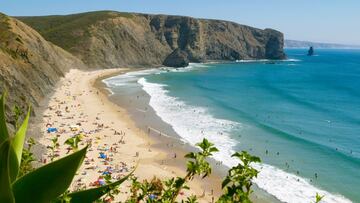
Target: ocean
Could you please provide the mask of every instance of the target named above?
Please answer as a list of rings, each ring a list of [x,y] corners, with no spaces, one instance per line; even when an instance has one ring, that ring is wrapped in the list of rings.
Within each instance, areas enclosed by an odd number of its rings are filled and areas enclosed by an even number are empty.
[[[230,167],[238,162],[229,156],[236,151],[244,150],[261,158],[262,163],[253,165],[261,172],[254,181],[258,187],[284,202],[314,202],[316,193],[325,196],[322,202],[360,202],[360,57],[360,50],[315,50],[315,55],[310,57],[305,49],[290,49],[286,51],[289,59],[281,61],[239,61],[230,63],[194,64],[182,69],[153,69],[128,73],[103,80],[113,94],[111,97],[122,97],[143,90],[149,97],[149,105],[159,118],[172,128],[182,140],[192,145],[206,137],[218,147],[220,151],[213,157]]]

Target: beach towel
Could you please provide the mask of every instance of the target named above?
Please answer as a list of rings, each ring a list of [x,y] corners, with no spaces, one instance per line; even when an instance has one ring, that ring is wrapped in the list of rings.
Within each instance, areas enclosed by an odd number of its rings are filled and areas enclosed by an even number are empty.
[[[107,157],[104,153],[101,152],[99,155],[99,158],[104,159],[108,158]]]
[[[48,134],[49,133],[56,132],[58,132],[57,129],[58,128],[51,128],[53,127],[47,129]]]

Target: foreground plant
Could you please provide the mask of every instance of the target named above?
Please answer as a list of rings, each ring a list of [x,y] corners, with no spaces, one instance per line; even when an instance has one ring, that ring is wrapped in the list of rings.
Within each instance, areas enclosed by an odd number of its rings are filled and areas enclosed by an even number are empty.
[[[324,195],[319,195],[321,194],[316,193],[315,199],[315,203],[320,203],[324,197]]]
[[[19,177],[23,176],[24,175],[33,170],[32,162],[36,161],[36,160],[33,153],[31,152],[32,148],[36,143],[34,139],[33,138],[29,138],[29,139],[27,142],[27,148],[24,148],[22,153],[20,169],[19,170]]]
[[[251,188],[252,184],[251,180],[255,177],[257,177],[258,171],[249,164],[256,162],[260,162],[260,157],[252,156],[245,151],[240,152],[242,153],[236,152],[231,156],[237,158],[241,161],[238,165],[233,167],[229,170],[227,175],[222,184],[222,188],[224,189],[224,194],[220,197],[218,201],[219,203],[234,202],[241,202],[246,203],[250,202],[250,195],[252,192]]]
[[[196,145],[201,149],[198,153],[192,152],[187,154],[184,156],[190,160],[187,163],[187,173],[185,177],[177,177],[162,181],[154,177],[153,180],[140,182],[135,178],[131,179],[133,180],[131,189],[132,195],[126,202],[130,203],[145,202],[153,202],[170,203],[175,202],[181,191],[190,188],[185,184],[191,180],[197,175],[201,176],[203,178],[207,177],[211,172],[211,167],[207,160],[208,157],[212,156],[213,152],[217,152],[218,150],[215,146],[206,139],[202,139],[204,140]],[[197,202],[196,196],[191,196],[186,199],[180,202],[192,203]]]
[[[19,128],[19,123],[18,123],[20,118],[24,113],[21,108],[17,105],[14,105],[13,110],[15,123],[14,121],[14,128],[17,129]]]
[[[187,182],[191,180],[197,175],[204,178],[211,174],[211,167],[207,159],[213,155],[213,153],[219,151],[215,146],[206,139],[196,145],[201,149],[199,152],[192,152],[185,155],[189,160],[187,163],[187,173],[184,178],[180,177],[172,178],[164,181],[154,178],[150,181],[139,182],[136,178],[132,178],[133,182],[131,188],[132,194],[131,198],[127,201],[128,203],[149,202],[174,203],[182,190],[189,189],[186,185]],[[240,162],[238,165],[231,168],[228,173],[222,184],[224,191],[223,195],[216,201],[219,203],[231,203],[235,202],[240,203],[246,203],[251,202],[249,197],[252,191],[251,189],[252,185],[252,179],[257,176],[258,171],[250,166],[252,162],[260,162],[260,158],[251,155],[244,151],[240,153],[238,152],[232,156],[239,158]],[[191,196],[180,202],[184,203],[193,203],[197,202],[197,196]]]
[[[29,155],[23,154],[23,151],[27,153],[23,148],[30,114],[30,108],[23,122],[17,130],[14,135],[10,135],[6,124],[5,115],[5,93],[0,97],[0,203],[28,203],[31,197],[30,201],[36,203],[60,202],[83,203],[91,203],[99,199],[113,189],[125,181],[132,173],[117,181],[100,187],[86,190],[69,193],[68,189],[78,169],[82,163],[85,157],[87,147],[77,151],[74,153],[26,173],[19,173],[20,169],[27,163],[22,163]],[[26,162],[32,161],[31,159]]]
[[[67,139],[64,143],[64,144],[68,145],[70,150],[75,151],[79,150],[78,149],[79,142],[83,139],[81,139],[82,135],[80,134],[78,134],[74,136]]]

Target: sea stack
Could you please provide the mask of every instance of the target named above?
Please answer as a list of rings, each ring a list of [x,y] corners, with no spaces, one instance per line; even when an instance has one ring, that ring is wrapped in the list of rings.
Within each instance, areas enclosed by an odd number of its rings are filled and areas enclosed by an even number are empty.
[[[314,50],[312,46],[311,46],[308,51],[308,55],[307,53],[308,56],[313,56],[314,54]]]

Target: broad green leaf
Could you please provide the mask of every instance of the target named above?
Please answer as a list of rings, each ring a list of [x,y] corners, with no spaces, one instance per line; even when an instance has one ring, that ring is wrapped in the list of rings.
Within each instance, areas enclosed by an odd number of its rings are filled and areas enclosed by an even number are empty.
[[[16,133],[13,139],[12,144],[12,148],[10,151],[9,164],[10,162],[10,176],[11,182],[14,182],[18,174],[20,165],[21,165],[21,158],[24,144],[26,135],[26,132],[30,115],[30,110],[29,108],[27,115],[24,120],[22,124]]]
[[[5,99],[6,93],[3,93],[0,99],[0,144],[7,140],[9,137],[9,136],[6,124],[5,113]]]
[[[42,203],[48,203],[54,200],[66,191],[70,185],[74,176],[75,176],[77,170],[81,164],[84,158],[86,153],[87,147],[67,156],[43,166],[25,175],[13,183],[12,187],[16,203],[28,203],[31,196],[31,202]]]
[[[28,111],[28,112],[22,124],[16,133],[12,143],[12,145],[14,149],[19,166],[21,164],[21,160],[23,148],[25,140],[28,123],[30,115],[30,107]]]
[[[14,203],[14,197],[11,188],[9,173],[9,167],[8,162],[10,146],[10,140],[5,140],[2,145],[1,143],[0,150],[0,202],[9,203]]]
[[[219,150],[215,147],[211,147],[209,151],[212,152],[218,152]]]
[[[196,157],[195,153],[193,152],[191,152],[187,154],[183,157],[188,158],[190,158],[195,159]]]
[[[231,181],[232,180],[228,177],[227,177],[223,180],[222,185],[222,189],[224,189]]]
[[[71,197],[71,203],[91,203],[100,198],[104,195],[111,190],[111,188],[115,187],[119,185],[125,181],[132,175],[134,171],[132,171],[132,172],[123,178],[115,182],[99,187],[81,191],[76,192],[68,194],[69,195],[66,196]]]
[[[15,181],[19,171],[19,167],[20,167],[19,163],[17,159],[15,151],[13,147],[13,143],[12,142],[9,151],[9,157],[8,161],[9,167],[9,174],[11,183],[13,183]]]

